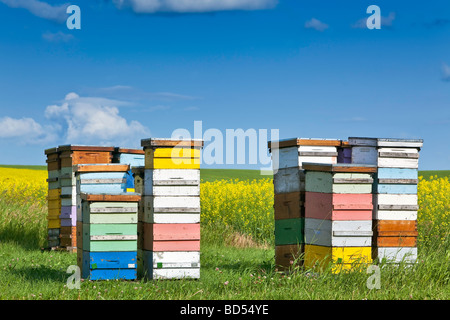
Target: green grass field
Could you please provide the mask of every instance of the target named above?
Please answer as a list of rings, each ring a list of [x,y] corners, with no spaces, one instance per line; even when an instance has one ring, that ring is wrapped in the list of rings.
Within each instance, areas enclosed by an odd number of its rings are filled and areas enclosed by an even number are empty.
[[[0,300],[22,299],[29,300],[64,300],[68,299],[95,300],[221,300],[225,299],[250,300],[314,300],[318,299],[359,300],[365,299],[394,300],[424,299],[435,300],[446,300],[450,298],[450,242],[447,237],[443,242],[433,238],[420,247],[418,263],[414,267],[382,265],[380,276],[381,284],[380,289],[368,289],[367,282],[370,276],[364,268],[358,272],[334,274],[328,271],[318,273],[303,269],[296,269],[289,273],[279,272],[274,264],[274,246],[259,246],[250,241],[247,245],[237,246],[231,241],[224,241],[227,230],[202,226],[201,259],[201,279],[191,280],[83,281],[79,289],[69,289],[66,284],[70,274],[65,272],[70,265],[76,265],[76,254],[72,253],[41,250],[46,231],[46,210],[29,203],[17,203],[0,198]],[[257,170],[247,170],[201,169],[201,176],[204,181],[213,181],[217,179],[258,179],[262,177]],[[450,171],[432,173],[441,176],[448,176]],[[31,222],[29,217],[38,217],[39,223]]]

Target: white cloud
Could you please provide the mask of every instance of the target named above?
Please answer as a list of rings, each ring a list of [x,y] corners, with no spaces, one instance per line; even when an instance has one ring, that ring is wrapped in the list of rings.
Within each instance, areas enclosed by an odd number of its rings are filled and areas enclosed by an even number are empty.
[[[56,42],[54,43],[61,42],[68,42],[73,39],[74,39],[74,36],[73,35],[64,33],[60,31],[59,31],[55,33],[47,32],[42,35],[43,39],[49,42]]]
[[[66,22],[67,16],[66,10],[69,4],[51,5],[43,1],[35,0],[0,0],[1,3],[3,3],[12,8],[22,8],[27,10],[34,15],[38,17],[53,21],[60,23]]]
[[[113,0],[113,1],[117,8],[131,7],[134,12],[139,13],[173,12],[181,13],[204,12],[226,11],[233,10],[254,10],[269,9],[275,7],[279,0]]]
[[[31,118],[25,118],[17,119],[9,117],[2,117],[0,120],[0,138],[15,139],[21,143],[35,144],[36,143],[42,143],[54,140],[56,137],[56,127],[48,126],[44,127]]]
[[[47,118],[58,123],[61,127],[65,129],[65,142],[71,144],[80,143],[84,144],[117,145],[126,145],[132,147],[139,147],[140,140],[150,135],[150,130],[137,121],[128,121],[120,115],[118,106],[123,105],[128,103],[97,97],[81,97],[74,93],[69,93],[62,102],[61,105],[49,105],[44,112]]]
[[[314,29],[318,31],[323,31],[329,27],[328,25],[318,20],[318,19],[313,18],[310,20],[306,21],[304,27]]]
[[[441,73],[442,71],[442,80],[445,81],[450,81],[450,66],[446,65],[448,64],[443,63],[442,66]]]

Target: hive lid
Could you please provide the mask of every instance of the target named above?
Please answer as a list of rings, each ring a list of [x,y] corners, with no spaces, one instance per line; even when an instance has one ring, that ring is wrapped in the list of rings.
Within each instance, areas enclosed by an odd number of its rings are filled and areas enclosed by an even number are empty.
[[[62,145],[58,147],[58,151],[108,151],[110,152],[114,151],[115,147],[103,146],[97,146],[79,145]]]
[[[45,150],[44,152],[46,155],[58,153],[59,151],[57,147],[53,147],[55,148],[50,148]]]
[[[125,193],[108,194],[102,193],[81,193],[80,196],[81,199],[87,201],[96,201],[119,202],[133,202],[140,201],[141,199],[141,193],[136,193],[129,192]]]
[[[350,145],[361,146],[394,147],[406,147],[421,148],[423,145],[423,139],[412,139],[390,138],[384,138],[362,137],[348,137],[348,141]]]
[[[116,147],[114,151],[114,152],[119,153],[136,154],[140,154],[144,155],[145,153],[146,152],[142,149],[134,149],[124,148]]]
[[[319,171],[332,172],[354,172],[373,173],[377,172],[377,165],[357,164],[343,163],[333,164],[315,163],[307,162],[303,162],[301,167],[305,170]]]
[[[278,143],[278,148],[282,148],[296,146],[340,146],[341,144],[341,140],[335,139],[331,139],[309,138],[291,138],[289,139],[283,139],[276,141],[269,141],[268,143],[268,147],[272,149],[272,144],[276,142]]]
[[[141,142],[141,146],[144,147],[203,147],[204,141],[200,139],[180,139],[160,138],[151,138],[147,139],[142,139]]]

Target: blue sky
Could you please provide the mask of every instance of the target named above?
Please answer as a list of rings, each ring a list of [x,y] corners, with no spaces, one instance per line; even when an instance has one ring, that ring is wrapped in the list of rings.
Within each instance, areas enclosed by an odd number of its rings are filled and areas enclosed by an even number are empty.
[[[359,136],[425,139],[420,161],[421,170],[450,169],[450,2],[384,1],[222,0],[213,1],[169,0],[101,0],[80,1],[0,0],[0,164],[45,164],[44,149],[63,144],[90,144],[139,147],[141,139],[152,137],[170,137],[174,129],[185,128],[193,133],[195,121],[202,121],[203,131],[213,128],[225,133],[225,129],[279,129],[279,138],[308,137],[346,139],[350,136]],[[382,25],[380,30],[369,30],[364,24],[369,15],[366,10],[373,3],[381,8]],[[81,8],[81,30],[69,30],[65,24],[69,14],[64,11],[70,3]],[[219,167],[256,168],[260,165],[235,165]]]

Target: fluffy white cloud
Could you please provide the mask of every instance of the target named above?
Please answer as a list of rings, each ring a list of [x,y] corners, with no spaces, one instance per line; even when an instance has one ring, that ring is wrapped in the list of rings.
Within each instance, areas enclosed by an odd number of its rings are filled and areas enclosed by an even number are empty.
[[[194,12],[211,12],[218,11],[241,10],[257,10],[273,8],[278,2],[278,0],[112,0],[118,8],[131,7],[134,12],[139,13],[171,12],[185,13]]]
[[[58,123],[65,131],[65,142],[71,144],[80,144],[125,145],[131,147],[140,147],[140,140],[150,135],[150,131],[138,121],[128,121],[119,114],[118,106],[128,103],[101,98],[81,97],[74,93],[69,93],[65,98],[60,105],[50,105],[45,109],[45,114],[48,119]]]
[[[14,139],[21,143],[35,144],[39,143],[43,143],[54,140],[56,137],[56,127],[50,126],[44,127],[31,118],[25,118],[17,119],[9,117],[2,117],[0,120],[0,138],[5,138]]]
[[[43,1],[35,0],[0,0],[1,3],[3,3],[12,8],[22,8],[27,10],[34,15],[38,17],[53,21],[60,23],[66,22],[67,16],[66,10],[69,4],[51,5]]]
[[[304,26],[307,28],[314,29],[318,31],[323,31],[328,28],[328,25],[318,20],[318,19],[313,18],[310,20],[306,21]]]

